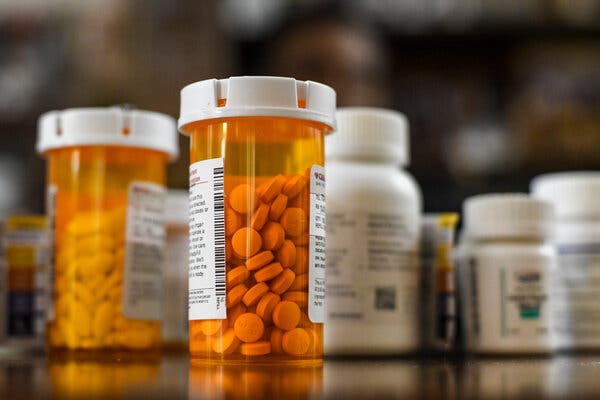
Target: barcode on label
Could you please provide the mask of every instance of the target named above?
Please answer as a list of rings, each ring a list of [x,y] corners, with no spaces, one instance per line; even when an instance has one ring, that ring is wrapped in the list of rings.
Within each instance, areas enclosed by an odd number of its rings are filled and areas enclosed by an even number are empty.
[[[188,273],[189,279],[189,301],[188,314],[190,320],[220,319],[226,319],[226,276],[224,200],[224,168],[223,157],[195,162],[190,167],[190,206],[189,263]]]
[[[226,293],[226,267],[225,244],[224,208],[224,171],[223,167],[216,167],[213,171],[213,182],[214,192],[213,197],[214,219],[215,269],[215,293],[218,303],[224,304]]]

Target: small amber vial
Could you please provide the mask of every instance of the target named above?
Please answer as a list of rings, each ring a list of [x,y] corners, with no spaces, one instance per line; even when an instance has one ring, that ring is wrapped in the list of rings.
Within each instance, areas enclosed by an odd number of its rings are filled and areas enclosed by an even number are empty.
[[[48,167],[47,186],[47,212],[53,237],[52,272],[53,305],[49,313],[48,340],[50,349],[83,350],[111,349],[134,350],[156,349],[160,348],[163,251],[165,236],[164,218],[166,163],[178,155],[177,136],[174,120],[166,115],[150,112],[112,107],[71,109],[46,113],[39,118],[37,150],[47,158]]]
[[[233,364],[253,363],[258,364],[284,363],[298,365],[310,365],[322,362],[325,252],[324,136],[335,128],[335,92],[325,85],[277,77],[234,77],[223,80],[206,80],[189,85],[182,90],[180,131],[191,138],[190,195],[190,253],[189,286],[190,350],[193,361]]]

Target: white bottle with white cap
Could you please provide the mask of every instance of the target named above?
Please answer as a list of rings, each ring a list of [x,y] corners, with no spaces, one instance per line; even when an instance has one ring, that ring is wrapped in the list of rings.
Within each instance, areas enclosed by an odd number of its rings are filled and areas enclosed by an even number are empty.
[[[419,343],[419,313],[418,304],[419,268],[418,253],[422,204],[420,191],[412,176],[399,167],[408,165],[409,157],[408,125],[405,116],[395,111],[371,108],[348,108],[337,110],[338,131],[326,138],[327,204],[327,316],[325,327],[325,354],[397,354],[417,351]]]
[[[534,179],[531,186],[532,195],[551,202],[555,205],[556,229],[554,241],[558,254],[558,267],[554,282],[555,299],[553,306],[555,321],[555,331],[558,349],[600,349],[600,172],[569,172],[543,175]]]
[[[461,300],[461,318],[466,350],[477,353],[536,354],[551,353],[555,347],[552,331],[551,296],[551,277],[555,270],[556,252],[549,242],[553,228],[553,206],[548,202],[531,198],[524,194],[491,194],[471,197],[464,202],[463,209],[464,228],[457,254],[459,265],[459,288]]]

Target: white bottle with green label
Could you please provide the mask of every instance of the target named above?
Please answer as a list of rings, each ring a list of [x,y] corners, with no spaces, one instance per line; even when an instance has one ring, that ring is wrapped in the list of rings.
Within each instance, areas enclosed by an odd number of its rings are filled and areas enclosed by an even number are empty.
[[[553,207],[549,202],[533,199],[523,194],[492,194],[471,197],[465,201],[463,208],[464,228],[457,254],[462,327],[466,350],[477,353],[536,354],[551,353],[555,347],[551,306],[553,299],[551,284],[557,261],[556,252],[549,242],[553,229]]]
[[[543,175],[535,179],[531,184],[532,195],[551,202],[555,206],[556,230],[554,241],[558,254],[558,267],[553,289],[556,295],[553,304],[553,312],[555,320],[554,328],[557,340],[557,345],[560,350],[600,350],[600,229],[600,171],[570,172]]]
[[[420,272],[418,256],[421,214],[421,193],[413,178],[401,168],[408,164],[408,126],[404,116],[396,111],[370,108],[339,109],[337,115],[338,131],[326,139],[327,201],[327,291],[325,337],[325,354],[397,354],[417,351],[419,343],[419,286]]]

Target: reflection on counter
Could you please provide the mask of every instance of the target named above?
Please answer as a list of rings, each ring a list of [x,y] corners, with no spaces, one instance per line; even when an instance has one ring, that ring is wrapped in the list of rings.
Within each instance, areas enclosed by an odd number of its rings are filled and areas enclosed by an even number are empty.
[[[98,398],[132,398],[142,397],[142,394],[148,392],[148,387],[154,385],[160,381],[160,358],[154,357],[129,359],[120,357],[109,359],[105,357],[98,359],[80,359],[73,357],[51,357],[47,365],[53,396],[57,398],[81,398],[85,397]]]
[[[262,399],[275,398],[285,399],[294,398],[321,398],[323,383],[323,367],[293,367],[271,366],[225,366],[199,365],[191,364],[189,375],[189,399],[214,399],[237,398]]]
[[[52,357],[48,360],[43,355],[0,357],[0,399],[114,399],[234,399],[238,398],[255,399],[416,399],[543,399],[566,398],[580,399],[597,398],[600,391],[600,364],[598,356],[563,356],[543,358],[475,358],[425,359],[421,358],[401,359],[327,359],[322,367],[216,366],[191,365],[188,355],[165,354],[151,357],[122,355],[94,360],[70,357]]]
[[[547,398],[552,394],[549,387],[551,359],[537,358],[539,359],[490,359],[471,361],[466,364],[462,377],[459,392],[461,398],[467,397],[471,398],[492,399],[496,398],[507,399],[536,399]]]
[[[553,396],[561,398],[598,398],[600,395],[600,359],[597,354],[593,356],[579,356],[575,358],[567,356],[559,356],[554,359],[550,371],[550,389]]]
[[[420,392],[419,371],[418,365],[404,362],[386,361],[377,362],[371,361],[351,361],[337,360],[325,364],[324,368],[325,384],[325,394],[327,398],[388,398],[392,397],[401,398],[417,398]]]

